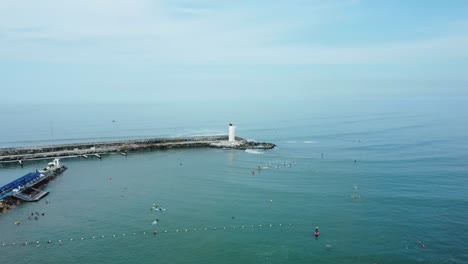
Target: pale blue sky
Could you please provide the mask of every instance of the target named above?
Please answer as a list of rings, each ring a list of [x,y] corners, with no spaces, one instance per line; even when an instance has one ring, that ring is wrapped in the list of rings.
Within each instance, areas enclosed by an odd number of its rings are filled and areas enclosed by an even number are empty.
[[[203,97],[209,100],[242,100],[245,95],[260,96],[266,100],[282,100],[365,97],[468,97],[468,1],[367,1],[363,0],[285,1],[203,1],[95,0],[91,1],[51,0],[1,0],[0,8],[0,103],[43,102],[100,102],[104,103],[182,101]]]

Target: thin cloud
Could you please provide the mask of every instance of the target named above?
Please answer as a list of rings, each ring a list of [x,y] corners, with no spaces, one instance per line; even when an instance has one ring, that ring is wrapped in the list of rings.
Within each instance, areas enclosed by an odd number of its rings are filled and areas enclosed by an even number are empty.
[[[438,35],[431,38],[373,44],[351,45],[345,42],[332,46],[320,45],[311,41],[299,44],[288,39],[288,34],[294,30],[300,31],[303,24],[308,25],[308,31],[303,34],[314,34],[314,29],[342,23],[341,18],[353,19],[354,8],[363,4],[358,1],[328,1],[309,4],[303,8],[298,4],[272,3],[248,4],[231,3],[227,6],[211,5],[206,2],[199,5],[183,1],[174,2],[141,0],[97,0],[92,2],[70,1],[20,1],[5,0],[0,3],[0,58],[27,60],[73,62],[111,62],[115,63],[146,62],[154,64],[214,65],[263,64],[365,64],[388,63],[430,63],[438,61],[468,59],[468,33],[458,29],[445,28],[439,30],[452,32],[449,36]]]

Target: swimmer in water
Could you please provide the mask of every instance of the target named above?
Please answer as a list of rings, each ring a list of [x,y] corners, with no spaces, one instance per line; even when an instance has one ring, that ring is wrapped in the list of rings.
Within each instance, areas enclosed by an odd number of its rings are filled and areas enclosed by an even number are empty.
[[[318,226],[317,227],[316,225],[314,234],[317,239],[320,234],[320,232]]]

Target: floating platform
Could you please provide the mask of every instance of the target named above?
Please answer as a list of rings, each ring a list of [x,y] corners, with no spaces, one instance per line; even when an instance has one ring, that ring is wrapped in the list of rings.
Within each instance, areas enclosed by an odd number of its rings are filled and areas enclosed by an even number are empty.
[[[52,162],[48,163],[47,167],[42,170],[30,173],[23,176],[1,187],[0,188],[0,199],[10,197],[10,196],[21,200],[30,202],[37,201],[46,196],[50,192],[46,192],[37,188],[39,186],[43,186],[61,173],[68,168],[60,163],[58,159],[56,159]]]
[[[164,150],[176,148],[207,148],[249,149],[273,149],[276,145],[272,143],[259,142],[249,141],[236,136],[234,141],[229,141],[227,136],[201,136],[199,137],[160,138],[148,139],[128,140],[105,142],[80,143],[30,147],[12,148],[4,148],[0,149],[0,163],[7,162],[14,162],[39,159],[66,157],[82,157],[86,158],[90,155],[98,156],[108,153],[128,153],[134,151],[143,151]]]
[[[12,196],[18,199],[28,202],[36,202],[38,201],[49,194],[49,192],[34,188],[30,188],[23,191],[16,192],[12,194]]]

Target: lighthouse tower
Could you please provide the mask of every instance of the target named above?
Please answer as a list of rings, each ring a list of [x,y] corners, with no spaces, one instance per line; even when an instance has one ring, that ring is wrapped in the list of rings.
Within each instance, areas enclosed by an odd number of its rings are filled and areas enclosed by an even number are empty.
[[[236,127],[232,124],[230,122],[229,127],[229,140],[230,142],[234,142],[235,140],[235,129]]]

